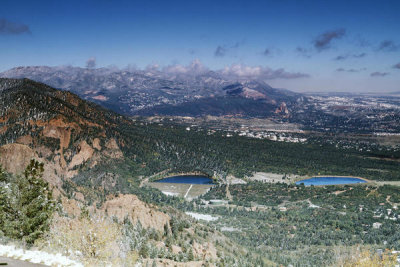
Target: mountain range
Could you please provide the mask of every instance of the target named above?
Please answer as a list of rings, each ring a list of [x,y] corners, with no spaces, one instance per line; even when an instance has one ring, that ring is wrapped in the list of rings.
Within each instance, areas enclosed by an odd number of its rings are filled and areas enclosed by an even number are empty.
[[[273,88],[261,80],[229,72],[219,71],[211,71],[195,64],[185,68],[166,68],[162,69],[150,68],[143,70],[132,68],[123,69],[111,68],[83,68],[67,66],[50,67],[46,66],[17,67],[1,73],[0,77],[15,78],[28,78],[48,85],[60,90],[72,92],[81,98],[97,104],[116,113],[128,116],[177,116],[204,117],[208,115],[238,118],[267,118],[279,123],[294,123],[303,129],[322,132],[359,132],[366,133],[385,132],[392,133],[398,131],[399,98],[394,95],[389,96],[353,94],[302,94],[283,89]],[[379,119],[383,116],[385,120]]]
[[[263,81],[242,78],[208,70],[185,73],[174,71],[160,71],[155,69],[139,70],[135,69],[129,70],[122,70],[111,68],[103,68],[93,69],[65,66],[59,67],[33,66],[31,67],[19,67],[0,73],[0,77],[13,78],[27,78],[47,84],[55,88],[69,91],[78,95],[82,98],[99,104],[121,114],[130,115],[180,115],[184,116],[221,115],[258,117],[278,116],[287,117],[293,105],[304,99],[300,94],[286,90],[273,88]]]

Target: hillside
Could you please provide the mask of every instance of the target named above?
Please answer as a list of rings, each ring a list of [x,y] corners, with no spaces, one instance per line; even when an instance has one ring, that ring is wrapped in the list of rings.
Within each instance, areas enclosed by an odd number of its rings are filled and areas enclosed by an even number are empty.
[[[400,174],[397,161],[371,157],[380,151],[364,151],[342,148],[324,143],[287,143],[243,137],[236,134],[229,136],[223,131],[211,131],[201,128],[180,126],[166,120],[153,122],[139,117],[134,120],[105,109],[98,105],[82,99],[70,92],[57,90],[41,83],[26,79],[0,79],[0,164],[10,173],[21,173],[32,158],[44,163],[43,178],[48,181],[60,206],[43,247],[54,251],[66,251],[72,246],[78,251],[85,251],[86,247],[81,243],[81,237],[92,238],[92,234],[104,237],[98,252],[115,259],[121,252],[135,260],[139,256],[144,263],[156,261],[167,266],[200,266],[205,263],[218,266],[255,266],[274,262],[325,262],[326,258],[297,258],[301,253],[294,255],[276,255],[276,248],[257,248],[254,253],[248,253],[247,248],[255,249],[251,244],[253,234],[243,227],[250,216],[255,216],[249,208],[254,204],[275,206],[284,202],[264,198],[264,193],[270,185],[250,182],[255,172],[275,173],[277,177],[285,174],[303,176],[321,174],[329,174],[361,176],[373,180],[399,180]],[[175,173],[201,173],[215,178],[218,184],[226,184],[238,177],[249,184],[232,186],[231,200],[237,210],[228,212],[225,208],[212,210],[199,199],[189,202],[181,198],[168,196],[155,189],[143,185],[146,180]],[[220,218],[213,224],[204,225],[188,217],[182,211],[216,214]],[[218,232],[215,225],[223,229],[236,226],[230,224],[229,215],[237,218],[244,232]],[[228,187],[221,185],[213,188],[205,198],[225,198]],[[297,192],[298,186],[282,184],[276,187],[283,190],[278,198],[288,202],[283,196]],[[275,207],[270,215],[278,218],[273,221],[279,225],[281,214]],[[87,250],[79,259],[93,260],[91,252]],[[370,206],[375,208],[385,196],[386,192]],[[17,179],[15,175],[5,180],[10,185]],[[251,227],[258,225],[258,217],[252,221]],[[46,247],[49,243],[59,244],[58,247]],[[235,217],[237,213],[246,215],[242,219]],[[388,193],[396,192],[397,188],[389,188]],[[95,258],[105,262],[108,258]],[[265,188],[256,193],[255,188]],[[300,188],[299,194],[307,193]],[[246,209],[240,212],[242,204]],[[104,234],[102,229],[109,229]],[[306,233],[301,231],[299,237]],[[246,247],[240,245],[245,241]],[[292,245],[297,246],[299,241]]]
[[[59,205],[47,235],[39,240],[39,247],[45,250],[62,252],[73,249],[81,254],[70,255],[90,266],[112,262],[117,265],[134,263],[140,256],[142,262],[157,262],[166,266],[200,266],[206,262],[217,262],[221,259],[233,263],[239,261],[251,262],[252,258],[245,255],[245,250],[222,235],[207,227],[197,223],[182,213],[169,206],[162,206],[171,203],[180,203],[178,199],[170,199],[150,189],[138,189],[139,178],[133,169],[131,174],[121,175],[131,168],[145,169],[146,164],[143,160],[147,154],[156,153],[144,141],[138,146],[130,142],[138,137],[145,138],[139,131],[135,137],[136,124],[117,114],[81,99],[73,93],[58,90],[30,80],[0,79],[0,163],[10,174],[3,177],[4,173],[0,170],[2,188],[14,187],[24,169],[32,158],[44,163],[43,178],[48,182]],[[159,207],[142,201],[154,196],[154,192],[161,202]],[[109,165],[117,168],[124,166],[122,173],[115,172]],[[138,195],[118,193],[122,191],[135,191]],[[7,191],[0,191],[1,200],[8,195]],[[129,133],[122,130],[124,127],[130,129]],[[131,175],[131,188],[127,180]],[[88,245],[86,239],[93,243]],[[87,181],[82,179],[88,175]],[[3,210],[3,206],[0,212],[1,217]]]
[[[219,179],[222,183],[227,175],[243,177],[258,171],[312,175],[324,172],[329,173],[361,175],[371,179],[388,180],[396,180],[398,171],[395,162],[378,160],[370,157],[371,152],[364,152],[340,149],[327,144],[322,150],[320,145],[306,144],[284,143],[234,136],[227,138],[226,133],[217,131],[211,135],[206,129],[187,131],[185,127],[173,124],[151,123],[142,119],[131,120],[90,102],[81,99],[71,92],[57,90],[43,84],[27,80],[1,79],[0,142],[2,153],[8,153],[8,157],[2,157],[3,165],[12,171],[10,155],[26,160],[32,155],[44,160],[49,168],[49,178],[53,184],[61,185],[61,180],[72,178],[81,183],[90,186],[98,185],[109,186],[113,183],[113,190],[129,190],[128,182],[138,185],[143,178],[168,169],[170,173],[198,171]],[[11,153],[15,150],[20,153]]]
[[[0,111],[1,123],[0,130],[1,158],[0,163],[8,170],[12,172],[27,164],[30,157],[36,157],[46,162],[46,176],[53,185],[61,186],[61,179],[70,178],[77,174],[79,166],[86,163],[95,166],[102,158],[119,159],[123,157],[118,140],[117,124],[130,123],[114,113],[105,110],[94,104],[82,100],[73,93],[56,90],[48,86],[27,79],[18,80],[0,79]]]

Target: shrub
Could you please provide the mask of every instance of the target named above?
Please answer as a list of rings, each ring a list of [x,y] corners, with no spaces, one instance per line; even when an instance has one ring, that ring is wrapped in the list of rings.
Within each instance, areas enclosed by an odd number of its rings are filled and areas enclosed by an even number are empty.
[[[381,253],[374,253],[369,250],[357,250],[352,253],[347,257],[346,257],[340,265],[344,267],[392,267],[396,265],[396,256],[392,254],[388,250]]]
[[[71,255],[79,258],[79,260],[90,266],[96,266],[120,260],[134,262],[137,260],[137,253],[133,251],[123,251],[123,248],[120,248],[120,243],[122,237],[120,227],[109,218],[80,216],[80,218],[71,219],[64,217],[58,217],[55,219],[45,244],[41,245],[53,251],[58,251],[66,255]],[[124,253],[122,260],[120,255]]]

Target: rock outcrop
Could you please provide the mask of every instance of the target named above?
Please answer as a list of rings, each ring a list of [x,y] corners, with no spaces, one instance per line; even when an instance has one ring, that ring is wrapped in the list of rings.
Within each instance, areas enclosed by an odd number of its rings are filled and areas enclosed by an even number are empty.
[[[13,143],[11,144],[4,145],[0,147],[0,163],[8,172],[16,174],[22,173],[22,172],[26,167],[29,163],[31,159],[36,157],[35,153],[31,148],[26,145],[22,144]]]
[[[164,229],[164,225],[169,225],[170,217],[166,214],[147,204],[139,200],[136,195],[125,194],[121,194],[116,197],[113,197],[107,200],[102,206],[99,211],[107,215],[116,217],[119,221],[123,221],[125,217],[129,218],[133,224],[140,222],[144,228],[152,228],[162,232]]]

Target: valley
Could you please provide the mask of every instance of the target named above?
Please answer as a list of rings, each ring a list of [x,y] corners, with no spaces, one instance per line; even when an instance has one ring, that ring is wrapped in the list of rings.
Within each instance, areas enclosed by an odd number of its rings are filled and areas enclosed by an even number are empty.
[[[2,0],[0,9],[0,266],[103,267],[400,267],[400,0],[370,1],[348,0],[325,1],[273,0],[186,1],[138,0],[62,1]]]
[[[54,89],[46,85],[26,79],[0,79],[0,162],[5,172],[2,182],[14,188],[19,176],[32,158],[43,163],[43,178],[49,185],[59,205],[46,235],[40,235],[35,244],[44,250],[65,251],[69,244],[82,253],[68,255],[86,264],[102,264],[111,260],[135,261],[152,264],[192,266],[198,265],[225,266],[333,265],[348,259],[350,250],[359,248],[363,250],[398,249],[399,188],[396,183],[400,180],[399,147],[394,136],[359,133],[343,133],[335,135],[323,131],[303,129],[302,125],[276,118],[208,117],[157,116],[149,117],[126,117],[82,99],[73,93]],[[323,175],[353,176],[364,177],[372,182],[364,184],[305,187],[294,182],[313,176]],[[214,179],[215,185],[200,185],[154,182],[178,174],[201,174]],[[94,233],[102,238],[98,254],[93,254],[88,246],[81,243],[84,233]],[[118,253],[124,253],[125,258],[117,258]],[[12,197],[4,190],[4,197]],[[261,132],[270,136],[258,136]],[[99,235],[103,228],[108,231]]]
[[[338,257],[349,252],[350,248],[362,243],[364,246],[377,249],[398,247],[398,233],[398,199],[393,202],[397,204],[386,202],[387,198],[398,197],[399,187],[379,187],[368,185],[312,187],[300,188],[292,185],[252,183],[244,185],[230,185],[229,189],[232,199],[229,205],[223,205],[215,206],[202,204],[203,200],[199,199],[193,211],[211,215],[220,219],[208,223],[217,226],[217,229],[230,229],[223,232],[242,244],[246,244],[263,255],[268,255],[269,260],[282,264],[326,266],[338,261]],[[215,187],[205,195],[204,200],[220,198],[225,199],[225,186],[219,188]],[[391,234],[383,233],[383,229]]]

